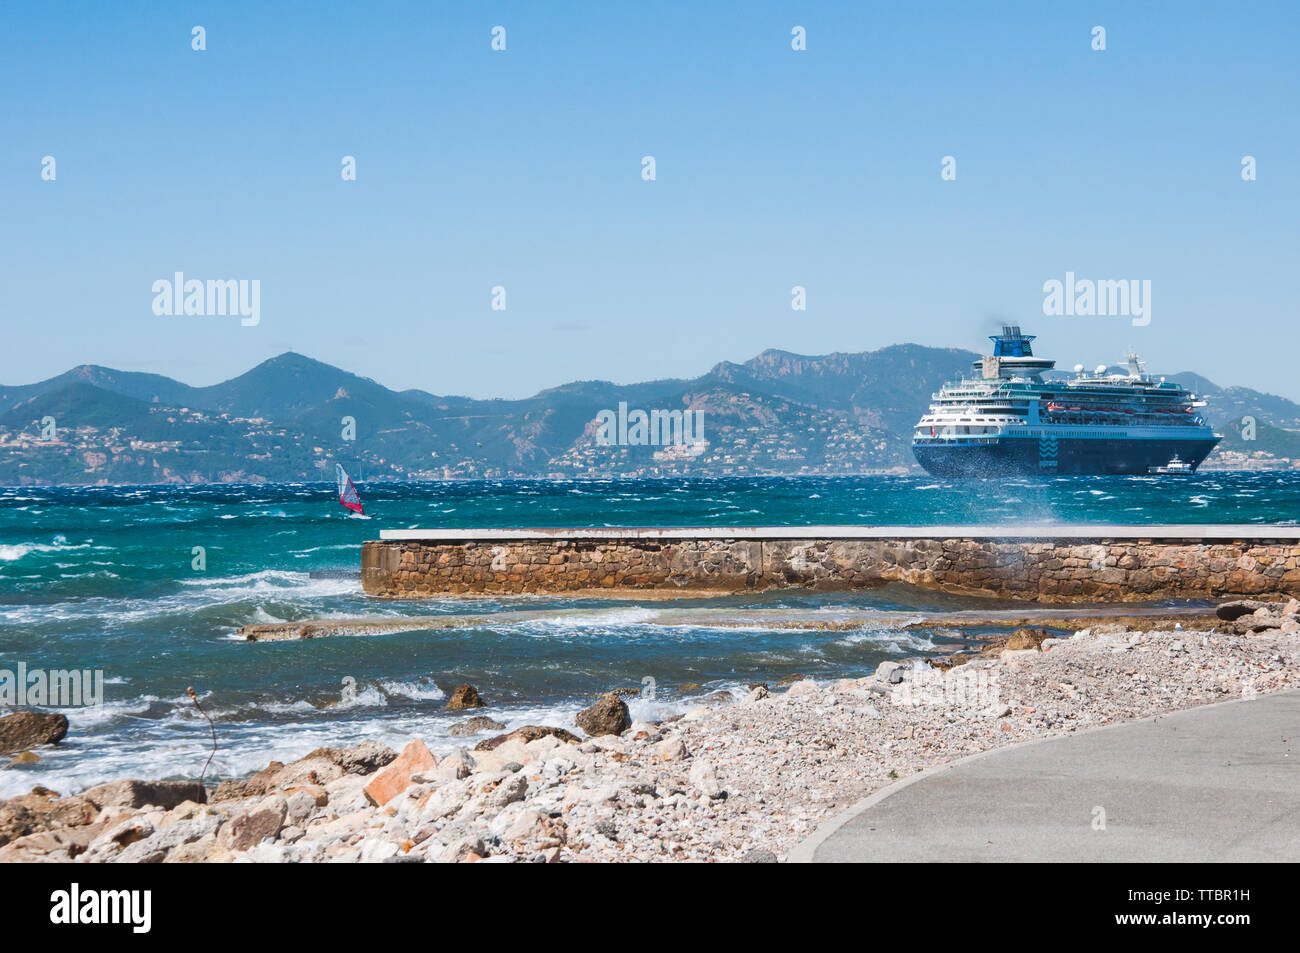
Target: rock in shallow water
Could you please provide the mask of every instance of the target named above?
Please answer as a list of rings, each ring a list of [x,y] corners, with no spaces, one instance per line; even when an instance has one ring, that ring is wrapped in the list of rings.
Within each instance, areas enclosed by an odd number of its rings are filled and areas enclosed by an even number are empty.
[[[468,683],[461,683],[454,688],[445,706],[445,710],[461,710],[482,707],[486,707],[476,689]]]
[[[68,729],[68,719],[63,714],[48,714],[26,711],[20,711],[0,717],[0,754],[23,752],[40,745],[57,744],[65,737]]]
[[[505,724],[486,716],[477,716],[448,727],[448,734],[454,736],[476,734],[491,730],[498,731],[505,728]]]
[[[579,712],[576,718],[576,724],[590,736],[620,734],[632,725],[628,707],[617,694],[611,692],[601,696],[593,705]]]

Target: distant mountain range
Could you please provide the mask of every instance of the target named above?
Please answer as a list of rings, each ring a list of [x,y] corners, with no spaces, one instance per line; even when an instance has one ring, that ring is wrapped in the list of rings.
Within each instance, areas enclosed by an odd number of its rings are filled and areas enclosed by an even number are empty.
[[[902,472],[916,469],[910,453],[910,431],[941,384],[968,371],[975,352],[900,344],[871,352],[805,356],[771,349],[742,364],[722,362],[701,377],[619,385],[603,381],[576,381],[521,400],[437,396],[420,390],[399,391],[292,352],[270,359],[234,379],[208,387],[193,387],[164,376],[85,365],[36,384],[0,387],[0,485],[331,480],[335,460],[366,480]],[[1226,437],[1220,451],[1300,459],[1300,404],[1242,387],[1221,387],[1193,373],[1167,375],[1210,399],[1207,416]],[[704,414],[703,441],[689,447],[601,445],[598,418],[603,410],[617,414],[622,403],[627,412],[693,410]],[[1242,441],[1240,419],[1256,417],[1256,440]]]

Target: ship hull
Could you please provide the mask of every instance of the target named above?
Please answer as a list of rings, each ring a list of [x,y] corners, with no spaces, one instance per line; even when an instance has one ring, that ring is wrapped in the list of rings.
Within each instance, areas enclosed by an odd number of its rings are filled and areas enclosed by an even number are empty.
[[[1016,438],[981,444],[939,443],[915,443],[912,448],[916,460],[927,472],[940,477],[981,478],[1016,475],[1145,475],[1166,464],[1176,455],[1194,469],[1200,465],[1218,442],[1218,437],[1187,436],[1144,440],[1093,438],[1059,438],[1052,440]]]

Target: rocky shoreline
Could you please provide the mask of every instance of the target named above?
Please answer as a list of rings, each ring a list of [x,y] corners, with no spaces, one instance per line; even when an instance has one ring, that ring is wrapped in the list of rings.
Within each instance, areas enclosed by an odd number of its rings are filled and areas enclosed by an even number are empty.
[[[741,615],[731,609],[708,608],[685,610],[679,608],[648,610],[647,621],[678,625],[705,625],[715,628],[743,628],[758,624],[770,628],[813,631],[855,631],[867,626],[888,627],[906,630],[963,627],[1014,628],[1028,626],[1076,629],[1093,620],[1154,628],[1170,627],[1174,625],[1197,626],[1216,620],[1213,610],[1193,607],[1146,607],[1140,608],[1087,606],[1065,611],[1033,608],[942,611],[935,613],[842,609],[829,616],[825,612],[783,608],[764,610],[748,608]],[[331,618],[314,618],[281,622],[244,624],[236,634],[247,642],[275,642],[337,637],[359,637],[438,629],[465,629],[496,623],[525,621],[547,617],[548,612],[534,611],[502,611],[490,616],[473,615]]]
[[[902,665],[886,661],[872,676],[830,682],[796,681],[781,692],[758,684],[741,700],[729,696],[662,722],[632,722],[618,694],[604,695],[571,726],[530,726],[437,756],[415,738],[400,753],[372,742],[348,749],[320,749],[288,765],[274,762],[254,776],[206,790],[193,781],[117,781],[64,797],[42,788],[0,804],[0,860],[62,862],[386,862],[779,861],[832,815],[892,781],[979,751],[1215,702],[1300,687],[1300,601],[1284,603],[1237,602],[1219,607],[1217,623],[1202,630],[1133,628],[1108,621],[1060,639],[1026,628],[976,654]],[[466,732],[493,730],[490,720],[468,726]]]

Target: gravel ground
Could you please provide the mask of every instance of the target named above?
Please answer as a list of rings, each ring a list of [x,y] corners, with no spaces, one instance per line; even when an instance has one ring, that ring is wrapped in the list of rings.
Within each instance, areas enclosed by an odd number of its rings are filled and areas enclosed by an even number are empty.
[[[1300,660],[1300,624],[1294,612],[1267,608],[1244,620],[1258,622],[1253,632],[1136,631],[1112,624],[1081,630],[1067,639],[1020,639],[1029,649],[992,649],[944,672],[925,663],[884,663],[874,676],[827,683],[797,682],[781,693],[757,686],[745,699],[697,709],[673,721],[633,724],[622,732],[570,742],[551,735],[528,741],[514,735],[493,750],[462,750],[437,760],[416,740],[393,762],[394,752],[375,745],[311,755],[288,766],[273,766],[246,782],[228,782],[206,803],[135,807],[119,793],[63,797],[37,793],[0,805],[0,860],[306,862],[780,860],[829,816],[896,779],[980,751],[1234,698],[1296,687]],[[365,788],[380,792],[380,805],[370,804]]]

